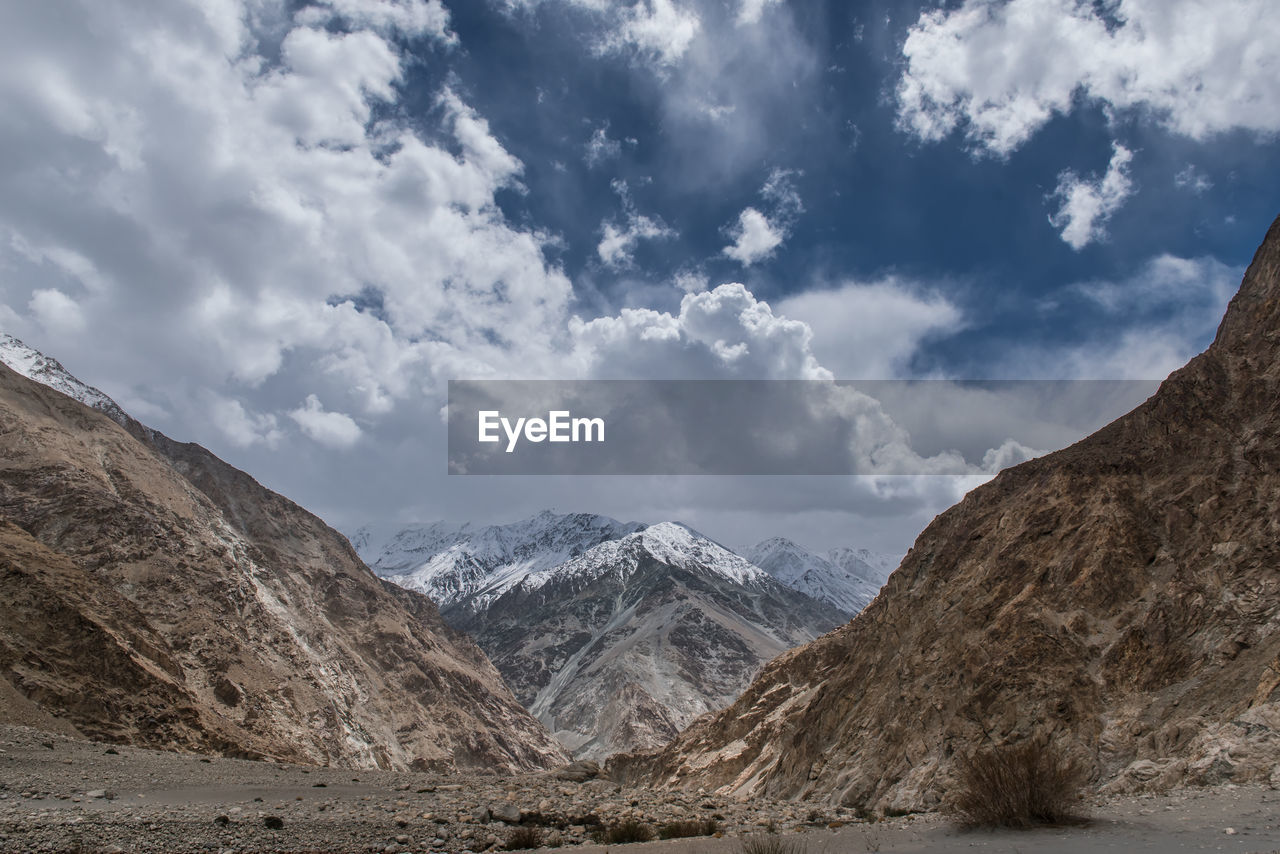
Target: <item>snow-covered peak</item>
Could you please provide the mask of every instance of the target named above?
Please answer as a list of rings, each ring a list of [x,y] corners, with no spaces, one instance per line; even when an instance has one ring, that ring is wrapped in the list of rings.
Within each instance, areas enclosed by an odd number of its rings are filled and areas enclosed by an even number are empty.
[[[898,559],[886,554],[871,551],[863,548],[838,547],[829,551],[826,556],[833,564],[849,573],[882,585],[897,565]]]
[[[832,562],[823,557],[813,553],[792,541],[782,537],[772,537],[742,551],[743,557],[766,570],[770,575],[790,586],[813,570],[828,573],[836,569]]]
[[[786,538],[772,537],[741,551],[744,557],[787,586],[833,605],[850,614],[856,614],[873,599],[886,580],[894,565],[892,558],[864,549],[836,548],[824,555],[814,553]]]
[[[100,411],[122,425],[127,423],[128,417],[124,410],[103,392],[80,381],[63,367],[57,360],[48,357],[9,334],[0,332],[0,360],[16,372]]]
[[[530,574],[549,569],[579,556],[600,543],[627,535],[644,527],[641,523],[625,523],[605,516],[583,513],[561,515],[546,510],[531,518],[507,524],[486,526],[442,522],[406,527],[384,537],[372,525],[361,529],[351,538],[356,550],[375,572],[403,586],[423,592],[443,607],[465,602],[474,604],[476,596],[491,598],[515,585]]]
[[[662,522],[615,540],[602,543],[574,560],[541,572],[531,574],[521,582],[525,589],[534,589],[550,581],[571,578],[592,579],[609,572],[616,572],[624,576],[634,572],[644,558],[650,558],[668,566],[720,576],[734,583],[744,585],[758,582],[768,576],[762,569],[683,524],[672,522]]]

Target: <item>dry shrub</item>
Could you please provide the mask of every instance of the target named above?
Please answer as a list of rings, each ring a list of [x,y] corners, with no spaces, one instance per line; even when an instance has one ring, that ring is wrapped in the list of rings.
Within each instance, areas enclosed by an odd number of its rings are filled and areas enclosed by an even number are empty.
[[[659,839],[673,839],[712,836],[720,830],[718,822],[713,819],[696,819],[671,822],[661,827],[659,831]]]
[[[948,804],[948,811],[966,826],[1025,828],[1040,825],[1075,823],[1082,821],[1080,795],[1087,779],[1087,769],[1080,763],[1070,758],[1063,750],[1039,738],[980,751],[957,762],[957,787]]]
[[[739,854],[807,854],[807,845],[803,840],[796,838],[785,838],[775,833],[756,833],[744,837],[739,840],[738,847]]]
[[[542,830],[536,826],[521,826],[514,829],[508,837],[504,845],[504,850],[510,851],[532,849],[540,847],[542,843]]]
[[[656,837],[652,828],[648,825],[629,819],[617,824],[611,825],[596,831],[593,835],[594,841],[600,844],[625,844],[651,841]]]

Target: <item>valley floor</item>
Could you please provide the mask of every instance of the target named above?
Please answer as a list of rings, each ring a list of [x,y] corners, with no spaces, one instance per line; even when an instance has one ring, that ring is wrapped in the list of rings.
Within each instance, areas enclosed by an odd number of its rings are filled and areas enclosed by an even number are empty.
[[[174,754],[96,743],[21,727],[0,726],[0,851],[167,852],[456,852],[505,845],[516,829],[493,816],[539,813],[547,823],[565,825],[561,830],[545,829],[582,854],[607,850],[587,844],[589,815],[614,823],[629,818],[656,825],[683,819],[716,817],[724,827],[724,839],[701,838],[609,847],[637,853],[741,852],[743,835],[762,832],[759,826],[772,820],[796,854],[881,851],[908,852],[984,851],[989,852],[1189,851],[1280,852],[1280,792],[1250,787],[1190,790],[1162,796],[1117,799],[1096,806],[1094,823],[1086,827],[1015,833],[960,832],[937,816],[906,817],[865,825],[840,810],[815,811],[808,804],[740,802],[714,797],[623,788],[597,779],[577,784],[545,774],[509,778],[478,774],[465,779],[425,774],[314,768]]]

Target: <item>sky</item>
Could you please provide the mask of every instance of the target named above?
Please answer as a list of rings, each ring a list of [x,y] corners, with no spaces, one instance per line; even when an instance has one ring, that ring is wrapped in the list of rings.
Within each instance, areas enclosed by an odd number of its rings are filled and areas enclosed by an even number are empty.
[[[732,546],[782,534],[816,549],[848,544],[901,554],[930,519],[1000,467],[1042,450],[1020,432],[1037,413],[1014,412],[984,458],[945,456],[871,396],[849,404],[876,423],[877,447],[931,475],[801,476],[447,476],[442,406],[448,379],[1160,379],[1205,347],[1280,202],[1280,21],[1270,0],[966,0],[946,3],[791,0],[50,0],[0,5],[0,326],[111,395],[134,416],[180,440],[198,442],[345,531],[440,519],[509,522],[547,508],[646,521],[681,520]],[[928,407],[932,420],[963,423],[990,404],[982,395],[958,395]],[[1123,410],[1099,408],[1097,424]]]

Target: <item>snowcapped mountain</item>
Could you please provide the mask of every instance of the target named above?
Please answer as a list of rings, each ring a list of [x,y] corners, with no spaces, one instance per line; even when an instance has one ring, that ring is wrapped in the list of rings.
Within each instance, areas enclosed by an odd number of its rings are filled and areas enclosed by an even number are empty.
[[[384,537],[372,527],[355,532],[353,544],[378,575],[432,597],[452,624],[477,638],[518,698],[578,756],[600,758],[615,752],[662,746],[693,718],[729,703],[767,660],[844,622],[845,613],[782,584],[749,561],[680,523],[666,522],[648,526],[591,514],[542,514],[520,522],[490,526],[442,523],[414,526]]]
[[[852,574],[882,586],[901,560],[897,557],[860,548],[838,547],[826,553],[826,558],[836,566]]]
[[[660,523],[600,544],[561,565],[527,573],[496,595],[483,594],[483,608],[456,607],[448,614],[459,628],[474,634],[518,697],[578,757],[602,758],[616,752],[660,747],[697,716],[729,704],[766,661],[841,624],[846,614],[785,586],[748,561],[685,526],[675,523]]]
[[[9,334],[0,332],[0,361],[21,375],[62,393],[92,408],[99,410],[123,426],[127,426],[129,416],[111,398],[101,391],[82,382],[65,369],[57,360],[48,357]]]
[[[617,574],[622,581],[637,570],[645,559],[659,560],[669,566],[718,576],[741,585],[757,584],[768,575],[757,566],[680,523],[664,522],[640,530],[618,539],[601,543],[580,557],[547,569],[531,572],[510,587],[532,590],[557,581],[572,580],[583,582],[594,580],[607,573]]]
[[[623,523],[605,516],[583,513],[560,515],[545,511],[533,517],[515,523],[485,526],[445,523],[411,526],[383,538],[373,526],[362,527],[352,537],[353,546],[375,573],[407,588],[422,592],[435,601],[446,615],[458,608],[476,611],[530,575],[552,569],[602,543],[628,535],[645,527],[640,523]]]
[[[855,615],[873,600],[894,568],[893,558],[866,550],[844,547],[833,549],[825,555],[816,554],[785,538],[773,537],[740,551],[744,558],[759,567],[786,586],[834,606],[849,615]]]

